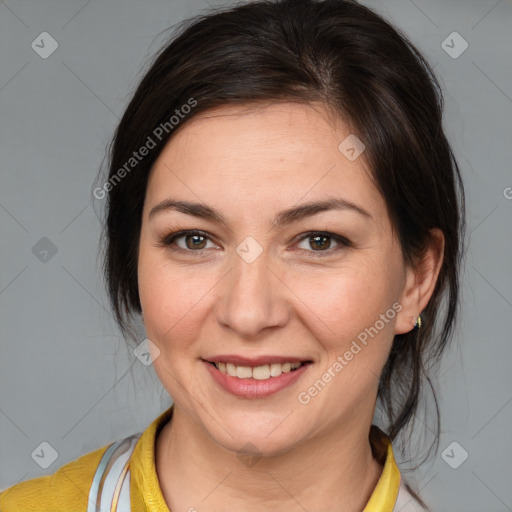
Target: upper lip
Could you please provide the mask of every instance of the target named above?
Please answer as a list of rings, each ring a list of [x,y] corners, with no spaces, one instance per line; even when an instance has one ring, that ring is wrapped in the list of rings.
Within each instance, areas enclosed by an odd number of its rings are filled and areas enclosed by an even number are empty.
[[[308,359],[298,358],[295,356],[277,356],[265,355],[253,358],[251,358],[235,355],[217,355],[203,359],[208,362],[218,363],[216,362],[231,363],[240,366],[257,366],[275,363],[281,363],[279,364],[311,361]]]

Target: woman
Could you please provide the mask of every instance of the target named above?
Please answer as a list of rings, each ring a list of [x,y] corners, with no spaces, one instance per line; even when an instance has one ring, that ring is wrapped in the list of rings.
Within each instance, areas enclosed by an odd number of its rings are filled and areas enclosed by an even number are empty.
[[[430,67],[407,39],[372,11],[350,0],[253,2],[192,20],[163,48],[142,80],[114,135],[107,179],[93,191],[96,198],[107,198],[105,274],[113,311],[125,337],[134,337],[134,316],[142,314],[155,371],[174,403],[143,432],[80,457],[51,475],[17,484],[0,495],[1,512],[28,510],[80,510],[187,511],[240,510],[376,511],[421,510],[422,499],[407,486],[396,465],[392,444],[411,424],[423,386],[430,382],[426,366],[440,357],[450,338],[458,308],[459,270],[464,222],[464,197],[458,167],[442,129],[442,94]],[[372,424],[377,402],[388,418],[382,429]]]

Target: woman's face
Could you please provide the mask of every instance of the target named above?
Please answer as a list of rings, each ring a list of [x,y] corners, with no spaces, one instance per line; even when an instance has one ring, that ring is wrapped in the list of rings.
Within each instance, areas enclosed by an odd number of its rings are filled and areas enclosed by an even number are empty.
[[[236,451],[248,443],[263,454],[285,452],[297,444],[337,428],[354,428],[372,419],[379,377],[395,333],[410,331],[415,312],[403,306],[410,270],[405,268],[398,243],[393,235],[385,203],[363,169],[363,157],[350,150],[350,138],[339,150],[339,144],[351,134],[340,120],[333,127],[323,109],[288,102],[242,112],[235,107],[215,109],[194,118],[171,139],[151,170],[143,210],[138,269],[139,288],[147,335],[160,352],[153,350],[155,371],[175,403],[203,432],[225,448]],[[301,210],[302,205],[339,199],[338,208]],[[227,375],[210,362],[235,362],[227,367],[250,380]],[[168,201],[198,204],[187,213],[164,204]],[[278,363],[310,361],[292,373]],[[205,234],[183,234],[172,241],[168,235],[183,230],[199,230]],[[223,222],[204,214],[214,210]],[[283,215],[285,211],[297,209],[299,213]]]

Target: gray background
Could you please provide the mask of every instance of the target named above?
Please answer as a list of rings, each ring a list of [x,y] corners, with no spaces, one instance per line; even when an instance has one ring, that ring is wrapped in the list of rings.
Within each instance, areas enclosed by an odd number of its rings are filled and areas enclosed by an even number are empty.
[[[171,401],[150,367],[144,366],[127,348],[113,324],[102,285],[97,258],[100,225],[91,196],[94,178],[105,154],[105,147],[140,76],[140,68],[164,41],[159,31],[218,2],[201,0],[46,0],[8,0],[0,2],[0,139],[2,162],[0,197],[1,257],[0,281],[1,341],[0,382],[0,488],[55,471],[62,465],[123,436],[142,431]],[[469,250],[464,277],[462,321],[439,373],[439,393],[443,424],[439,453],[409,476],[435,511],[495,512],[512,510],[512,379],[509,365],[512,358],[511,214],[512,210],[511,136],[512,102],[512,3],[505,0],[391,0],[363,2],[399,26],[428,58],[441,81],[446,96],[445,127],[461,167],[468,197]],[[45,60],[30,45],[45,30],[58,42],[58,49]],[[458,58],[449,56],[440,44],[455,30],[470,44]],[[45,441],[58,452],[58,458],[45,470],[30,455]],[[470,456],[455,470],[440,455],[453,441],[459,444],[447,450],[453,465],[465,450]],[[46,236],[57,249],[56,254],[39,252],[50,247]]]

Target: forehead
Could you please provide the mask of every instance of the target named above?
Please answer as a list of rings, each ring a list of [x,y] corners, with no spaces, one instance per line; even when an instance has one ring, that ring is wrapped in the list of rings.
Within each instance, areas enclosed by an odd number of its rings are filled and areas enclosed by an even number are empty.
[[[152,202],[164,200],[167,195],[182,195],[184,199],[201,199],[222,209],[228,207],[225,200],[229,198],[234,206],[238,197],[243,198],[246,206],[253,205],[261,209],[263,205],[288,206],[299,201],[321,199],[327,195],[341,195],[350,200],[358,201],[378,216],[385,207],[383,199],[369,178],[363,154],[351,162],[338,147],[351,134],[349,126],[321,105],[310,105],[295,103],[278,103],[266,105],[225,106],[203,112],[190,120],[171,138],[155,163],[151,172],[147,193]]]
[[[226,161],[234,166],[237,164],[229,157],[233,154],[245,161],[253,160],[255,155],[268,161],[275,159],[280,160],[289,159],[297,163],[316,153],[323,152],[327,157],[338,147],[339,139],[348,129],[339,117],[335,118],[330,110],[319,104],[304,104],[289,102],[268,104],[251,104],[232,106],[223,106],[208,110],[193,117],[169,142],[164,151],[179,157],[176,153],[177,146],[189,153],[200,151],[196,156],[208,158],[209,154],[215,153],[216,160],[226,157]]]

